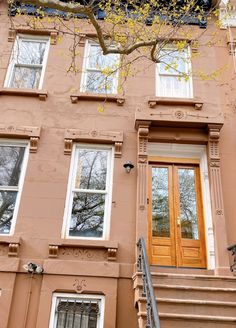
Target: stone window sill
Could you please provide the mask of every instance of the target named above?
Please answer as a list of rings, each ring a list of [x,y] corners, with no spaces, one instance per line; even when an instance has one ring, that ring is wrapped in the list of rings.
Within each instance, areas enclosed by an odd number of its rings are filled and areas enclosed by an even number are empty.
[[[59,240],[55,240],[49,243],[49,258],[57,258],[59,254],[59,248],[65,247],[72,248],[77,248],[96,249],[100,250],[103,249],[107,251],[107,257],[108,261],[115,261],[116,259],[116,255],[118,248],[118,242],[114,241],[100,240],[93,240],[69,239],[61,239]]]
[[[48,95],[47,91],[43,90],[27,89],[9,88],[1,88],[0,91],[0,95],[20,96],[37,97],[42,101],[45,101]]]
[[[97,101],[112,102],[117,103],[118,106],[123,106],[125,101],[125,98],[120,96],[120,95],[95,94],[89,93],[80,93],[76,95],[70,95],[71,103],[76,103],[80,100],[87,101]]]
[[[180,98],[162,97],[158,97],[156,98],[152,98],[148,100],[148,104],[150,108],[154,108],[157,105],[165,105],[170,106],[174,105],[187,106],[192,106],[197,110],[201,110],[203,106],[203,102],[198,99],[194,98]]]

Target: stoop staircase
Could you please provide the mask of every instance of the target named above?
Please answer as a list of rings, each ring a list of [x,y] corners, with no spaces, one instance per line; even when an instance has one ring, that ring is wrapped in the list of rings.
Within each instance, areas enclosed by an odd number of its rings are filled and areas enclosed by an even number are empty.
[[[159,314],[159,318],[160,322],[156,323],[149,319],[147,324],[147,313],[146,306],[148,297],[143,292],[143,287],[147,292],[147,284],[142,280],[143,272],[146,277],[145,272],[140,270],[134,275],[135,305],[138,311],[138,328],[178,328],[221,328],[236,327],[236,277],[213,276],[211,271],[203,270],[171,269],[167,268],[165,273],[164,268],[160,268],[158,273],[152,269],[151,278]]]

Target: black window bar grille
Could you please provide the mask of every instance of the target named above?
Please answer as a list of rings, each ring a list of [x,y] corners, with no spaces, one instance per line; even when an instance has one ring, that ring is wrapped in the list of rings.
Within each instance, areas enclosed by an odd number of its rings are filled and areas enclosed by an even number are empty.
[[[99,301],[90,300],[86,300],[67,298],[69,299],[62,298],[58,298],[56,310],[56,328],[97,328],[98,319],[99,313],[100,315]]]

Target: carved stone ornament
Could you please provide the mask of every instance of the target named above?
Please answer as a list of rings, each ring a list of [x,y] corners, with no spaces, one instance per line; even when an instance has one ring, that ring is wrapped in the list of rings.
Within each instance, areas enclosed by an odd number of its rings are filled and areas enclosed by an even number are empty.
[[[123,135],[123,131],[112,131],[90,130],[83,130],[67,129],[65,132],[65,141],[64,154],[71,154],[73,142],[81,142],[106,143],[113,143],[115,146],[115,157],[121,157],[122,155]]]
[[[25,138],[30,140],[30,152],[34,153],[37,152],[38,144],[40,136],[41,128],[37,127],[23,126],[17,126],[9,125],[11,126],[1,125],[0,128],[0,137],[15,138]]]
[[[191,49],[192,53],[198,53],[199,43],[199,41],[197,40],[192,40],[190,44]]]
[[[211,185],[212,198],[215,215],[218,216],[222,217],[224,214],[223,196],[221,179],[220,164],[220,159],[219,142],[221,125],[208,124],[208,153],[209,163],[210,171],[209,169]]]
[[[145,210],[146,206],[147,192],[146,193],[147,179],[147,170],[148,154],[147,149],[148,145],[149,127],[151,123],[152,122],[144,122],[146,123],[141,123],[138,127],[138,206],[141,211]]]
[[[116,261],[117,249],[115,248],[108,248],[108,261]]]
[[[87,287],[87,281],[84,279],[78,279],[78,278],[74,280],[73,286],[74,288],[77,293],[82,293],[85,287]]]
[[[8,40],[9,42],[13,42],[15,40],[16,34],[16,30],[11,28],[9,28],[8,33]]]
[[[57,258],[58,256],[58,245],[49,245],[49,258]]]
[[[46,35],[50,36],[50,44],[53,45],[57,44],[58,37],[58,33],[59,34],[57,30],[53,30],[49,29],[48,30],[32,29],[28,28],[30,27],[26,27],[24,28],[9,28],[8,33],[8,41],[10,42],[14,42],[15,39],[17,34],[19,33],[21,34]]]
[[[9,247],[8,256],[11,257],[17,257],[19,252],[19,248],[20,244],[18,243],[9,243]]]

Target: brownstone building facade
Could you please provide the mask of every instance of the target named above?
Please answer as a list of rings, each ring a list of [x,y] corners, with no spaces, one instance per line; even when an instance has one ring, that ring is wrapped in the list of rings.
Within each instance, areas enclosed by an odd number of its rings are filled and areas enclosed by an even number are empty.
[[[173,71],[166,72],[161,65],[144,63],[144,69],[127,79],[124,94],[118,94],[119,76],[118,72],[104,82],[98,61],[102,69],[118,60],[116,55],[103,56],[98,46],[87,37],[91,31],[89,25],[84,24],[80,52],[79,71],[77,75],[67,74],[70,37],[61,38],[55,29],[34,30],[20,24],[22,17],[12,18],[16,24],[11,25],[6,4],[3,0],[0,4],[0,109],[1,113],[0,136],[0,328],[28,327],[33,328],[59,327],[108,328],[145,327],[146,317],[145,298],[142,293],[142,280],[136,266],[138,253],[137,242],[141,236],[145,239],[162,327],[236,327],[236,281],[230,269],[233,260],[226,248],[236,243],[235,203],[236,123],[235,98],[235,30],[233,2],[229,14],[225,15],[225,4],[221,4],[222,25],[218,32],[219,42],[210,47],[190,43],[184,54],[187,58],[197,52],[198,59],[179,63],[187,73],[189,69],[212,71],[224,67],[218,81],[196,77],[183,82]],[[211,24],[206,30],[203,39],[211,34],[215,27]]]

